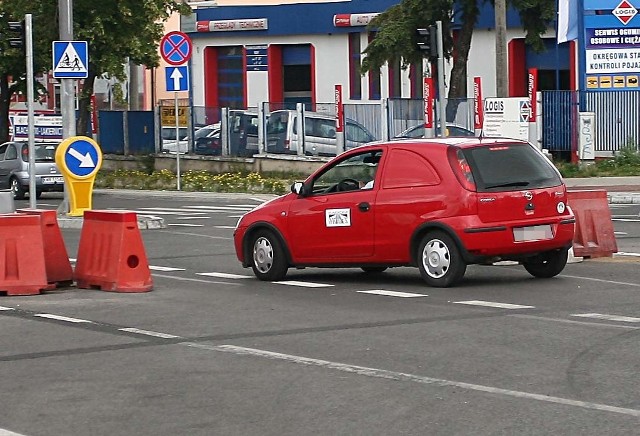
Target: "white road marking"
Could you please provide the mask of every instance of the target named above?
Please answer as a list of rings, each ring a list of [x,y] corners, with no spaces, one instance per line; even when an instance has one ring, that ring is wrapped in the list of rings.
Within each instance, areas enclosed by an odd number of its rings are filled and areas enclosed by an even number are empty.
[[[24,434],[16,433],[5,429],[1,429],[0,427],[0,436],[25,436]]]
[[[290,286],[295,286],[313,288],[328,287],[332,287],[335,285],[329,284],[315,283],[311,282],[293,281],[276,281],[272,283],[279,284]]]
[[[249,206],[245,207],[241,206],[240,207],[230,206],[189,206],[189,208],[201,210],[212,211],[221,211],[219,210],[228,211],[239,211],[250,210],[254,208],[256,206]]]
[[[187,220],[206,219],[211,219],[211,217],[209,216],[204,215],[202,216],[187,216],[181,217],[183,216],[176,218],[179,220]]]
[[[0,311],[7,311],[14,310],[16,309],[8,307],[0,306]]]
[[[634,323],[640,323],[640,318],[634,317],[615,315],[604,314],[594,313],[587,313],[583,314],[573,314],[569,316],[576,317],[587,318],[600,319],[610,321],[614,321]]]
[[[218,226],[214,226],[215,228],[222,229],[235,229],[235,226],[224,226],[220,225]]]
[[[45,318],[62,321],[74,323],[86,323],[93,324],[93,322],[88,320],[73,318],[63,316],[41,313],[43,314],[35,314],[34,316],[38,317]]]
[[[144,335],[150,336],[167,339],[180,338],[180,336],[156,332],[134,328],[120,328],[119,331],[134,333]]]
[[[618,252],[613,254],[615,255],[613,256],[627,256],[640,257],[640,253],[624,252]]]
[[[204,350],[230,353],[241,355],[284,361],[302,365],[319,367],[369,377],[428,385],[439,387],[451,387],[509,397],[543,402],[620,414],[636,417],[640,417],[640,410],[565,398],[488,386],[429,377],[413,374],[360,366],[273,352],[264,350],[241,347],[230,345],[211,346],[197,343],[183,343],[183,345]]]
[[[254,276],[226,273],[210,272],[208,273],[197,273],[197,275],[207,276],[220,278],[237,279],[250,279],[254,277]]]
[[[593,278],[578,276],[568,275],[562,274],[562,277],[572,278],[576,279],[580,279],[588,281],[592,281],[605,283],[618,285],[622,285],[636,287],[640,287],[640,283],[621,282],[602,279]]]
[[[612,221],[623,222],[640,222],[640,219],[618,219],[612,218]]]
[[[166,224],[169,226],[180,227],[204,227],[204,225],[202,224],[196,224],[178,223],[170,223]]]
[[[624,235],[628,235],[628,233],[626,232],[620,232],[614,231],[614,235],[622,236]]]
[[[241,218],[245,215],[229,215],[228,218]]]
[[[192,278],[185,277],[169,276],[171,275],[154,274],[154,277],[169,279],[180,281],[199,283],[208,284],[218,284],[230,286],[243,286],[237,283],[211,280],[207,280]]]
[[[476,300],[470,300],[468,301],[462,301],[454,302],[454,304],[461,304],[479,306],[508,309],[524,309],[535,308],[535,306],[531,306],[514,304],[493,302],[484,301]]]
[[[149,268],[150,270],[167,272],[176,271],[184,271],[187,269],[181,268],[168,267],[158,266],[149,266]]]
[[[393,291],[383,290],[368,290],[366,291],[356,291],[359,293],[371,294],[385,296],[389,296],[405,298],[425,297],[429,296],[425,294],[411,293]]]
[[[529,319],[541,321],[546,322],[555,322],[569,324],[580,325],[601,328],[614,328],[621,329],[638,330],[640,327],[624,325],[616,324],[611,324],[581,321],[572,320],[555,318],[544,317],[531,315],[517,314],[512,314],[507,316],[516,318]]]

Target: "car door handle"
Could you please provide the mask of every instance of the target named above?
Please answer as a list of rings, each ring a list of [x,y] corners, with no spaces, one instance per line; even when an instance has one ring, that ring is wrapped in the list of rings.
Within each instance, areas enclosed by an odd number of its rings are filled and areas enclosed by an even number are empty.
[[[369,211],[370,209],[370,204],[367,202],[361,202],[363,203],[359,203],[358,207],[360,211],[365,212]]]

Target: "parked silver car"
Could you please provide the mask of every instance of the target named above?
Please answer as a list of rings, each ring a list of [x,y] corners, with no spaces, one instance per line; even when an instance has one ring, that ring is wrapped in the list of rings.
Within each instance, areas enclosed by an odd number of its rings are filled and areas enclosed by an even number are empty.
[[[11,189],[15,199],[23,199],[29,191],[29,159],[27,142],[7,142],[0,145],[0,189]],[[40,198],[42,192],[62,192],[64,188],[64,179],[55,162],[55,153],[58,143],[35,143],[35,166],[36,198]]]

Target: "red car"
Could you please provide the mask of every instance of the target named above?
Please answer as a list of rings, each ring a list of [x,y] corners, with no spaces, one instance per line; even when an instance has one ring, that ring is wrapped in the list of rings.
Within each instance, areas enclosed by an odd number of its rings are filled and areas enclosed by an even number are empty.
[[[292,184],[292,192],[263,204],[246,214],[239,220],[234,235],[236,255],[245,268],[251,266],[258,279],[273,281],[284,279],[289,267],[359,267],[366,272],[379,273],[390,267],[417,266],[424,280],[431,286],[442,287],[452,286],[461,280],[468,264],[488,264],[502,260],[518,260],[532,276],[544,278],[554,277],[564,269],[574,234],[575,218],[567,203],[566,188],[558,171],[544,155],[527,142],[501,138],[446,138],[393,141],[358,147],[340,155],[320,168],[304,181]]]

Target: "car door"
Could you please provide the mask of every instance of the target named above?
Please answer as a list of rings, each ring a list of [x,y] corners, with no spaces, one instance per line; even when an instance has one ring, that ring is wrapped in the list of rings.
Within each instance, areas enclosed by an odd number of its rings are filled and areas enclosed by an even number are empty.
[[[366,185],[367,178],[376,177],[378,157],[375,163],[367,163],[366,158],[373,152],[353,153],[338,160],[308,183],[308,187],[314,191],[309,195],[300,197],[292,201],[289,208],[287,229],[289,247],[297,263],[332,264],[359,259],[365,260],[370,259],[374,252],[374,226],[376,187],[362,190],[358,184]],[[347,184],[345,180],[355,181]]]
[[[0,189],[7,189],[9,186],[9,169],[8,165],[5,161],[5,155],[9,144],[5,143],[0,146]]]

